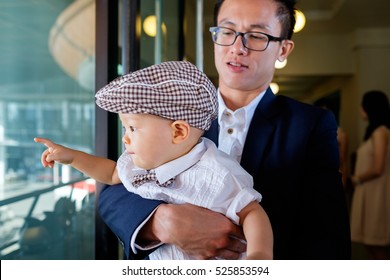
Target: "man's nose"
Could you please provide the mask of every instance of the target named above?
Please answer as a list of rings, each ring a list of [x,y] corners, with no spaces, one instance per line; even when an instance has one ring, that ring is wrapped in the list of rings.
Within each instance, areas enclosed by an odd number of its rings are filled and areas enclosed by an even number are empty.
[[[248,53],[248,49],[247,49],[244,44],[245,38],[244,40],[243,34],[239,34],[236,38],[236,39],[233,45],[232,46],[232,53],[243,55],[247,54]]]

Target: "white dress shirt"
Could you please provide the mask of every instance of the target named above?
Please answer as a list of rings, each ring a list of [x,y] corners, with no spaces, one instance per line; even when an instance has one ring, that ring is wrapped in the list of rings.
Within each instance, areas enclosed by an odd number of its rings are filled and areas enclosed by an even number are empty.
[[[218,117],[219,129],[219,133],[218,148],[226,153],[230,155],[239,162],[241,161],[242,154],[246,138],[250,124],[256,108],[258,104],[261,100],[265,93],[265,91],[262,92],[254,99],[247,105],[234,111],[233,111],[226,107],[225,103],[218,89],[218,94],[219,112]]]
[[[226,154],[220,151],[211,140],[202,137],[202,141],[198,144],[187,154],[179,158],[165,164],[155,169],[157,178],[161,184],[173,177],[176,177],[174,183],[168,187],[161,187],[154,183],[150,182],[144,184],[136,188],[131,185],[133,175],[140,171],[134,165],[129,154],[125,153],[118,159],[117,166],[118,174],[123,184],[129,191],[140,195],[145,198],[161,200],[175,204],[189,203],[210,209],[217,212],[224,214],[237,224],[240,222],[237,213],[252,201],[261,201],[261,195],[253,189],[253,178],[239,164],[239,163]],[[149,255],[150,259],[190,259],[190,257],[171,244],[165,244]],[[134,252],[139,248],[132,239],[131,247]]]

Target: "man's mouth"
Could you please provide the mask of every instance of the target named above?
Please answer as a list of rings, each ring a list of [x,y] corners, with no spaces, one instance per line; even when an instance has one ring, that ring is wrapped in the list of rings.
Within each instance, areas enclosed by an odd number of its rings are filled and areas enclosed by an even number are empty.
[[[237,68],[242,68],[240,69],[244,68],[248,68],[247,66],[237,62],[229,62],[227,63],[228,65],[229,66]]]

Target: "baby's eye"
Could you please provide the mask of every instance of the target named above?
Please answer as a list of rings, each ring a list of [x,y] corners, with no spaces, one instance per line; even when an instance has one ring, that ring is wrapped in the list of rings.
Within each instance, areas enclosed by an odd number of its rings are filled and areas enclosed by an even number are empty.
[[[137,129],[135,127],[131,126],[129,126],[129,130],[132,132],[133,132]]]

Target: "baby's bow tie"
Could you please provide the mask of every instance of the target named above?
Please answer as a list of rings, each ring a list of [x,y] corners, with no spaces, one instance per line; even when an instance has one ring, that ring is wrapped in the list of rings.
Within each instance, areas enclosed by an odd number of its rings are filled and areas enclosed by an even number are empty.
[[[137,188],[138,187],[147,182],[154,182],[158,185],[162,187],[167,187],[173,183],[174,182],[174,178],[172,178],[165,182],[161,184],[157,179],[156,174],[154,170],[149,170],[151,171],[147,171],[147,173],[135,175],[132,180],[132,185]]]

